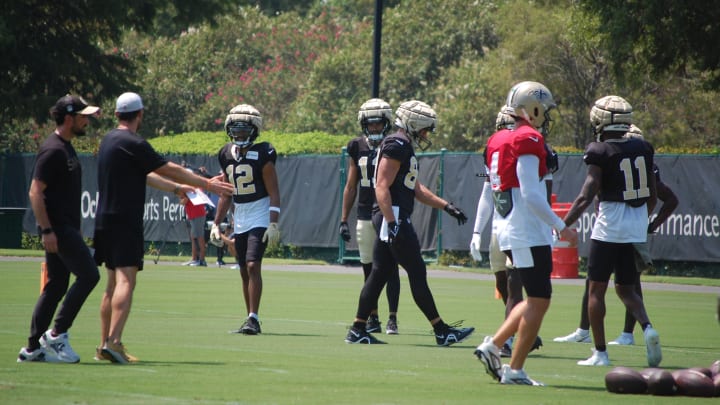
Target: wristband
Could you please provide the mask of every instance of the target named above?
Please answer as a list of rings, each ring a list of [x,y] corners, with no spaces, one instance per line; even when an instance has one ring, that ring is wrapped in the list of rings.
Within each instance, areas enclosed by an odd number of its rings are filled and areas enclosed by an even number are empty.
[[[278,207],[270,206],[269,209],[270,212],[275,212],[279,214],[281,211],[282,210]]]
[[[50,227],[49,227],[41,230],[41,233],[45,235],[53,233],[53,229]]]
[[[176,196],[177,195],[181,188],[179,184],[176,184],[174,189],[173,192]]]

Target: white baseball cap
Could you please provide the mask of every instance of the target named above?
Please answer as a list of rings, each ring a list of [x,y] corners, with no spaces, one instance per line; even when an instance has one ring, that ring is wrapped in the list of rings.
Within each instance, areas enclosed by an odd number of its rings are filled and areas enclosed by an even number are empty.
[[[141,97],[137,94],[132,92],[126,92],[119,96],[116,102],[116,108],[115,112],[121,113],[132,112],[140,110],[144,108]]]

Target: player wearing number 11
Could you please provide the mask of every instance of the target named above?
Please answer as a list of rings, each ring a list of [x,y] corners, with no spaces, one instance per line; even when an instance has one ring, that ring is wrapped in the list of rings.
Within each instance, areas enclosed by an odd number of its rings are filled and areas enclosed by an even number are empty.
[[[280,212],[280,195],[275,165],[277,154],[273,146],[266,142],[254,143],[262,126],[262,118],[259,111],[251,105],[241,104],[232,108],[225,119],[225,129],[231,141],[222,147],[218,155],[219,163],[226,180],[234,186],[232,198],[226,196],[219,199],[215,218],[210,237],[212,244],[222,244],[219,225],[223,221],[232,201],[234,208],[234,227],[236,258],[239,265],[243,288],[243,294],[248,316],[236,333],[256,335],[261,332],[258,314],[262,291],[261,263],[267,244],[277,244],[280,240],[280,232],[277,224]]]
[[[591,357],[577,364],[590,366],[609,365],[604,328],[605,306],[605,296],[610,276],[614,271],[615,291],[626,307],[641,325],[644,332],[649,367],[657,367],[662,359],[658,334],[651,326],[642,298],[635,291],[636,274],[633,243],[645,243],[647,238],[648,218],[656,203],[656,179],[652,171],[654,155],[653,147],[643,139],[623,137],[632,123],[632,106],[619,96],[607,96],[597,100],[590,112],[590,120],[598,141],[590,143],[586,149],[583,159],[588,167],[587,177],[581,190],[564,219],[566,223],[574,223],[597,196],[599,203],[596,220],[592,230],[588,260],[589,297],[588,312],[595,348]]]

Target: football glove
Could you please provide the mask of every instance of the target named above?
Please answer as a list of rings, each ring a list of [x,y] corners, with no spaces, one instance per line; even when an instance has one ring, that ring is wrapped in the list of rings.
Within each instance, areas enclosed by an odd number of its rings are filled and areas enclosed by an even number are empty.
[[[347,222],[341,222],[339,229],[340,233],[340,235],[345,242],[350,242],[351,238],[349,227]]]
[[[462,225],[467,222],[467,217],[462,210],[456,207],[451,203],[449,203],[444,207],[444,211],[448,213],[450,215],[457,219],[458,223],[458,225]]]
[[[472,239],[470,245],[470,253],[474,260],[478,261],[482,261],[482,256],[480,251],[481,239],[481,235],[478,233],[473,233]]]
[[[222,240],[219,227],[218,225],[213,223],[211,227],[210,236],[210,243],[215,246],[219,247],[223,247],[224,243]]]
[[[389,222],[387,226],[388,228],[388,237],[387,242],[390,246],[391,245],[398,240],[399,230],[400,232],[400,226],[397,222],[393,221],[394,222]]]
[[[276,222],[271,222],[263,235],[262,242],[272,245],[278,244],[280,241],[280,231]]]

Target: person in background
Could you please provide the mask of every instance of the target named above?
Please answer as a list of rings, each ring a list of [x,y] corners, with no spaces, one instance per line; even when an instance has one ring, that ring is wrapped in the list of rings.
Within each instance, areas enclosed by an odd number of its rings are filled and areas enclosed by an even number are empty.
[[[90,116],[99,112],[99,107],[89,105],[82,97],[67,95],[60,98],[49,111],[57,127],[43,143],[37,153],[33,177],[30,187],[29,199],[40,233],[44,249],[47,272],[47,281],[36,303],[32,316],[27,346],[21,348],[16,362],[54,362],[77,363],[81,358],[70,345],[68,332],[87,298],[99,281],[99,273],[81,233],[81,215],[82,169],[76,152],[71,142],[76,137],[85,135]],[[48,328],[63,295],[64,300],[56,316],[53,328]],[[75,283],[68,289],[71,274],[76,275]]]
[[[347,220],[356,198],[358,196],[356,234],[358,248],[365,282],[369,276],[372,269],[373,246],[376,238],[376,231],[372,223],[372,211],[375,201],[374,175],[377,155],[377,148],[392,127],[392,110],[389,104],[383,100],[374,98],[369,100],[362,104],[358,113],[358,120],[363,134],[349,141],[347,148],[350,159],[347,169],[347,180],[343,193],[340,235],[345,242],[349,242],[351,237]],[[386,325],[386,334],[398,334],[397,313],[399,301],[400,284],[399,273],[397,268],[390,274],[386,287],[386,291],[389,308],[389,318]],[[381,332],[381,325],[376,304],[367,321],[366,330],[370,333]]]
[[[96,216],[94,237],[95,259],[97,265],[105,264],[108,277],[107,285],[101,301],[100,315],[101,319],[101,345],[95,354],[98,359],[124,364],[137,359],[127,353],[122,341],[123,332],[129,316],[138,272],[143,270],[144,242],[144,231],[143,222],[146,185],[180,196],[199,188],[222,195],[230,195],[234,189],[219,176],[209,179],[195,174],[159,155],[148,142],[138,135],[145,112],[141,97],[137,93],[127,92],[119,96],[116,102],[115,114],[118,120],[118,127],[104,136],[98,151],[98,186],[99,198]]]
[[[442,208],[462,225],[468,220],[465,214],[457,207],[434,194],[418,180],[418,164],[413,145],[423,150],[430,146],[429,135],[435,131],[437,114],[430,106],[421,101],[411,100],[401,104],[395,112],[397,132],[386,137],[380,147],[375,179],[377,208],[373,213],[373,223],[378,233],[373,249],[373,268],[361,291],[355,319],[345,339],[346,344],[384,344],[367,331],[366,325],[368,316],[377,304],[378,298],[392,271],[399,265],[406,269],[413,298],[433,328],[437,346],[447,346],[461,342],[473,333],[474,327],[460,328],[445,323],[438,313],[432,293],[427,283],[427,269],[420,250],[419,240],[410,219],[414,206],[415,199],[433,208]]]
[[[648,142],[636,137],[625,137],[632,123],[632,106],[622,97],[611,95],[596,100],[590,111],[590,120],[598,141],[588,144],[583,159],[588,167],[585,183],[565,217],[567,224],[576,221],[596,197],[599,201],[596,220],[592,230],[588,260],[588,314],[595,348],[590,358],[578,361],[578,365],[591,366],[610,366],[605,338],[604,321],[606,311],[605,296],[611,274],[615,274],[615,291],[626,307],[640,324],[643,330],[649,367],[657,367],[662,360],[659,333],[652,327],[641,296],[636,292],[637,271],[635,263],[635,244],[647,242],[648,217],[655,207],[657,199],[656,177],[653,172],[654,160],[654,149]]]
[[[209,235],[213,244],[222,240],[220,227],[231,204],[234,208],[234,243],[243,285],[243,295],[247,313],[247,317],[236,333],[248,335],[257,335],[261,333],[259,310],[263,287],[261,271],[263,257],[268,244],[275,245],[280,244],[280,231],[278,225],[280,210],[280,194],[275,164],[277,157],[276,149],[268,142],[255,143],[262,127],[262,116],[256,108],[247,104],[240,104],[231,109],[225,120],[225,129],[230,141],[221,148],[218,154],[219,163],[225,180],[233,184],[234,190],[232,195],[221,196],[218,203],[216,216]]]
[[[189,226],[190,235],[192,260],[185,265],[196,267],[207,267],[205,259],[206,248],[205,237],[206,209],[204,204],[198,205],[194,205],[186,196],[182,196],[180,200],[185,208],[185,213]]]

